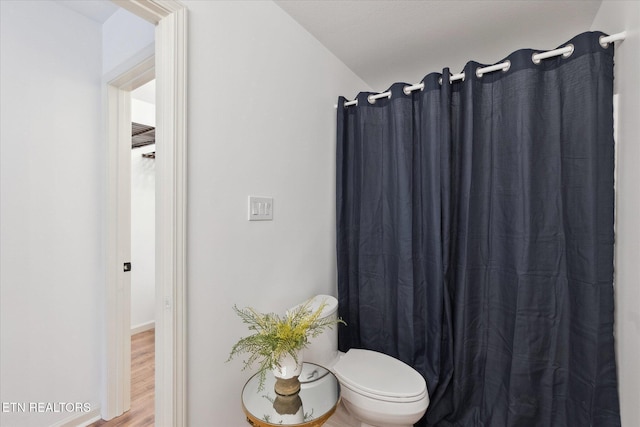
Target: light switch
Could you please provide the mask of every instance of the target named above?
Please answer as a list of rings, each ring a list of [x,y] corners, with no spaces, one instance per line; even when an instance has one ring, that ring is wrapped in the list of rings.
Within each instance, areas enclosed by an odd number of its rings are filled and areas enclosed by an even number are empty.
[[[251,221],[258,221],[273,220],[273,198],[265,197],[261,197],[249,196],[249,200],[248,213],[249,211],[248,220]]]

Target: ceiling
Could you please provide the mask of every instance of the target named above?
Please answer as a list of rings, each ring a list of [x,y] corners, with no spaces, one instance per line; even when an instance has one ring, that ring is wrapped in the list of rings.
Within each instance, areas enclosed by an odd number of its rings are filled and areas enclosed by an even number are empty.
[[[336,0],[273,0],[288,14],[370,86],[372,90],[382,92],[395,82],[417,83],[429,72],[441,72],[444,67],[450,67],[452,74],[461,71],[467,61],[474,60],[484,64],[494,64],[519,48],[532,48],[542,50],[554,49],[577,34],[589,30],[602,0]],[[60,3],[98,22],[105,22],[119,7],[107,0],[55,0]],[[354,96],[357,92],[369,88],[354,88],[354,93],[344,96]]]
[[[394,1],[346,0],[342,1],[298,0],[274,0],[278,5],[376,91],[382,92],[395,82],[417,83],[427,74],[434,71],[441,72],[444,67],[450,67],[452,73],[460,72],[467,61],[474,60],[484,64],[494,64],[515,50],[522,48],[546,50],[554,49],[577,34],[589,31],[602,0],[545,0],[541,1],[523,0],[482,1],[464,0],[433,1],[429,0]],[[352,96],[364,88],[354,88]]]

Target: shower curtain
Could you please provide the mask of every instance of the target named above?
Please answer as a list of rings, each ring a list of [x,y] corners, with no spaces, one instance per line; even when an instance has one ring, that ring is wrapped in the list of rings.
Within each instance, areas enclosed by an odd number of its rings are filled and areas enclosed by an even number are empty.
[[[509,55],[510,69],[477,76],[478,63],[470,62],[464,67],[465,80],[450,82],[448,69],[424,77],[424,89],[404,94],[405,83],[393,84],[390,97],[368,102],[368,93],[359,93],[357,106],[344,106],[346,98],[339,98],[337,120],[337,245],[339,313],[348,325],[340,328],[340,349],[365,348],[389,354],[416,368],[426,379],[431,403],[420,425],[447,426],[620,426],[613,333],[614,155],[612,99],[613,93],[613,44],[603,48],[597,40],[603,33],[589,32],[572,38],[573,54],[532,62],[533,49],[522,49]]]

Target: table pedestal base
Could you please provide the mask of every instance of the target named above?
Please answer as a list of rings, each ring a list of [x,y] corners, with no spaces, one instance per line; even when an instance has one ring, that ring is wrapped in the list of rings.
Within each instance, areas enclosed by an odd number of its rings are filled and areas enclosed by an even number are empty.
[[[275,382],[274,390],[278,395],[283,396],[290,396],[295,394],[300,391],[300,383],[297,375],[295,377],[287,379],[277,378]]]

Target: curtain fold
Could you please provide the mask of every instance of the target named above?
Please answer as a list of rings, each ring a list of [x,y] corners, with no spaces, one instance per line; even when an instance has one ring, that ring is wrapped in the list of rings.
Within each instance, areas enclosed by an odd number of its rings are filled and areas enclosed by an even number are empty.
[[[393,84],[390,97],[369,104],[366,93],[358,94],[358,106],[344,107],[344,97],[339,99],[337,121],[337,240],[339,312],[349,326],[339,328],[340,349],[365,348],[389,354],[413,366],[425,376],[431,401],[422,425],[453,426],[620,426],[613,335],[613,264],[614,156],[612,100],[613,92],[613,45],[603,49],[597,41],[601,33],[593,31],[573,38],[574,52],[570,57],[549,58],[536,65],[530,60],[534,50],[522,49],[509,55],[510,69],[476,77],[475,70],[483,65],[473,62],[466,63],[464,81],[449,83],[449,69],[424,77],[425,90],[403,94],[404,83]]]

